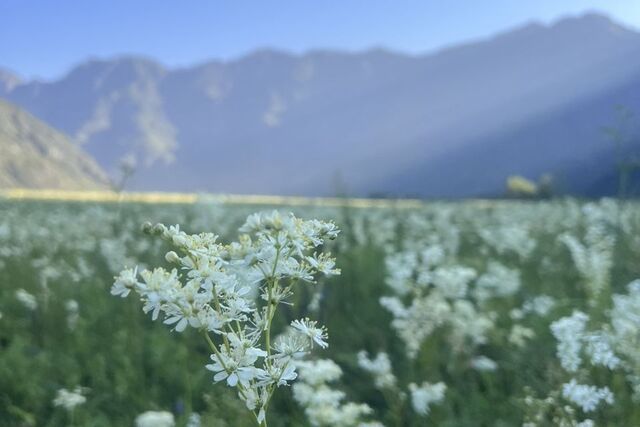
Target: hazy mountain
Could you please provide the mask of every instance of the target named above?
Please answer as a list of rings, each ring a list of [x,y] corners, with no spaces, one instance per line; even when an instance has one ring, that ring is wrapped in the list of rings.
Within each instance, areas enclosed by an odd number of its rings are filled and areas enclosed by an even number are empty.
[[[98,165],[64,135],[43,123],[29,114],[10,104],[0,100],[0,188],[97,189],[107,187],[107,178]]]
[[[621,103],[640,112],[640,34],[592,13],[548,26],[532,23],[485,40],[420,56],[408,56],[379,49],[356,53],[314,51],[300,56],[266,49],[229,62],[216,61],[172,71],[150,60],[136,57],[90,61],[76,68],[60,80],[51,82],[25,82],[0,90],[0,94],[77,139],[111,173],[122,156],[132,152],[142,161],[133,184],[140,189],[317,194],[331,194],[334,178],[338,173],[351,191],[358,194],[380,192],[434,196],[486,195],[501,192],[507,175],[519,173],[533,178],[550,171],[563,178],[569,190],[590,192],[598,177],[611,173],[612,161],[593,161],[594,157],[611,156],[600,128],[613,120],[614,106]]]
[[[22,82],[19,77],[11,72],[7,70],[0,68],[0,93],[8,92],[12,90]]]

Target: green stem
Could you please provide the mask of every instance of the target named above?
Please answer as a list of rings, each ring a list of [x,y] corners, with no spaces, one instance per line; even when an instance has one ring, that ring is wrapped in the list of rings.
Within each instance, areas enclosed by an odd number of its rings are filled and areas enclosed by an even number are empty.
[[[265,339],[268,356],[271,356],[271,326],[272,320],[274,316],[276,307],[272,300],[273,290],[277,283],[275,276],[280,254],[280,250],[279,246],[276,250],[276,254],[274,262],[272,269],[271,276],[267,280],[268,291],[267,312],[267,318],[266,335]]]

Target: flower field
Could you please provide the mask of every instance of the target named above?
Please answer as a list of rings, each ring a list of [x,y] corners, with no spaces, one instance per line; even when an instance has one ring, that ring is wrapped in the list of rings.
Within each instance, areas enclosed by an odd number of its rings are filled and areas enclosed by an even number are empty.
[[[427,426],[640,426],[640,206],[634,202],[560,200],[545,202],[514,201],[359,205],[255,205],[206,200],[183,203],[99,202],[0,199],[0,426]]]

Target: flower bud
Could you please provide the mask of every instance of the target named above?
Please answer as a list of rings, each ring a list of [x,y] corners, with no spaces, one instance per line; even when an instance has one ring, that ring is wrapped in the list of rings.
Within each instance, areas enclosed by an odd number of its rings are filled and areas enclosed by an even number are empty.
[[[151,231],[153,234],[160,235],[166,232],[166,227],[162,224],[159,223],[153,226]]]
[[[169,251],[171,252],[167,252],[165,256],[166,261],[170,263],[180,263],[181,261],[180,257],[178,255],[175,251]]]

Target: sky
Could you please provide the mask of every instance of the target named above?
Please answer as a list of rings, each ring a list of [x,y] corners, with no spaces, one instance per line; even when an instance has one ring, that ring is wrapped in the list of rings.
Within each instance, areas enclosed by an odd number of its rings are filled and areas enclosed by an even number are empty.
[[[374,47],[382,47],[414,54],[424,53],[448,46],[491,36],[496,33],[532,21],[548,23],[568,15],[577,15],[589,11],[604,13],[623,25],[640,30],[640,0],[331,0],[186,0],[182,1],[154,0],[0,0],[0,67],[5,68],[24,78],[54,79],[61,76],[78,63],[93,57],[104,58],[126,54],[145,55],[171,67],[187,66],[213,59],[233,59],[260,48],[270,47],[299,53],[314,49],[362,50]]]

